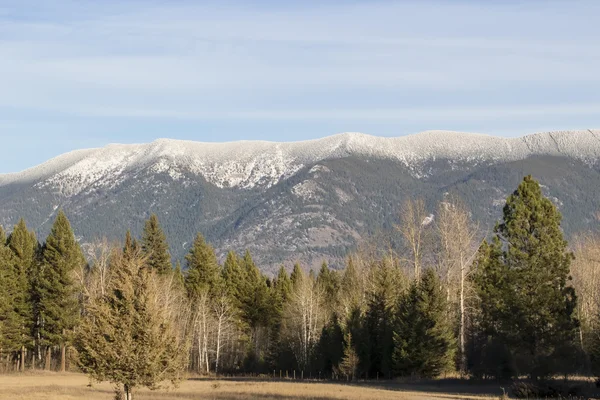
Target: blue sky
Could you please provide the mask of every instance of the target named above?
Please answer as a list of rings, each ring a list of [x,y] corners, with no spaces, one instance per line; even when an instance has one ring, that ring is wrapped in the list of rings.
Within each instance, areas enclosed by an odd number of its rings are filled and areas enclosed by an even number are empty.
[[[538,131],[600,127],[600,32],[597,28],[600,1],[310,1],[286,2],[276,1],[40,0],[0,0],[0,102],[1,172],[18,171],[70,150],[114,143],[148,142],[161,137],[207,141],[254,139],[291,141],[321,137],[344,131],[357,131],[383,136],[398,136],[430,129],[446,129],[514,136]]]

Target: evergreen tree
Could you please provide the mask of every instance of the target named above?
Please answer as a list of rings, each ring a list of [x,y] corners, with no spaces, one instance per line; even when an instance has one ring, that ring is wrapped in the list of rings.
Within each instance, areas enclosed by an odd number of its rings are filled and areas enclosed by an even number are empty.
[[[263,346],[264,342],[261,338],[264,334],[269,332],[265,329],[269,327],[274,316],[275,311],[269,292],[266,279],[261,273],[255,264],[249,251],[246,252],[241,262],[244,273],[244,283],[241,289],[241,317],[244,324],[248,327],[250,340],[248,355],[246,361],[246,366],[254,365],[254,369],[263,365],[269,349]]]
[[[188,295],[191,299],[195,299],[199,297],[201,293],[205,291],[209,293],[213,296],[222,288],[222,281],[220,268],[213,248],[207,243],[201,234],[197,234],[196,238],[189,252],[186,256],[187,266],[187,275],[185,279],[185,285]]]
[[[340,303],[344,310],[343,318],[349,318],[352,312],[356,310],[363,312],[363,291],[360,282],[359,276],[353,259],[349,256],[348,261],[341,280],[339,294],[340,292]],[[358,336],[354,334],[355,342]]]
[[[148,258],[148,266],[163,275],[170,273],[172,271],[171,258],[169,252],[168,244],[164,233],[155,214],[152,214],[145,224],[142,241],[142,249],[144,253]],[[131,248],[135,248],[133,242],[129,246]]]
[[[245,282],[243,288],[241,301],[242,309],[242,317],[252,330],[259,326],[267,326],[270,315],[270,307],[268,295],[266,281],[253,261],[249,251],[246,251],[245,255],[242,261],[244,270]]]
[[[368,294],[367,310],[365,315],[363,341],[360,346],[364,346],[363,366],[370,377],[381,375],[385,377],[391,377],[392,373],[393,332],[393,318],[396,304],[400,293],[403,289],[405,284],[402,272],[396,267],[384,259],[373,266],[372,287]]]
[[[281,266],[279,270],[276,278],[274,287],[276,292],[277,292],[281,303],[284,303],[288,301],[291,293],[292,287],[292,283],[290,278],[286,271],[284,266]]]
[[[14,262],[12,271],[14,286],[13,291],[10,295],[12,300],[13,310],[15,317],[13,321],[14,326],[10,328],[13,332],[13,340],[15,345],[20,345],[20,364],[21,370],[24,370],[25,362],[25,347],[31,345],[33,338],[34,317],[33,313],[32,282],[32,278],[37,260],[38,243],[34,233],[28,230],[24,220],[20,220],[9,237],[7,243],[14,256],[12,259]]]
[[[185,290],[185,277],[182,269],[181,264],[178,259],[175,268],[173,272],[174,276],[175,286],[180,292],[184,292]]]
[[[340,286],[340,281],[338,273],[335,271],[330,270],[326,262],[324,261],[317,277],[317,283],[320,285],[324,292],[330,312],[332,312],[338,308],[338,293]]]
[[[439,278],[433,270],[427,269],[419,282],[413,282],[408,292],[402,296],[398,309],[393,337],[394,341],[393,357],[396,374],[402,376],[416,376],[431,378],[451,369],[456,351],[454,335],[451,322],[448,317],[448,308],[445,295],[441,287]]]
[[[41,322],[40,333],[43,343],[47,348],[46,368],[49,368],[51,346],[61,345],[61,371],[65,370],[66,355],[65,350],[69,342],[70,335],[76,324],[79,314],[78,288],[74,279],[74,274],[85,262],[81,249],[76,240],[70,224],[62,209],[58,214],[50,233],[43,247],[43,258],[36,284],[36,295],[39,300],[38,308],[39,318]]]
[[[79,352],[80,367],[93,378],[100,381],[108,381],[123,386],[126,400],[131,400],[134,389],[140,386],[144,386],[154,389],[167,380],[175,382],[182,378],[187,362],[187,347],[185,341],[175,327],[176,319],[174,311],[161,302],[160,288],[152,276],[156,271],[145,264],[142,257],[114,257],[111,268],[114,272],[114,276],[105,295],[92,300],[86,307],[87,312],[77,332],[75,343]]]
[[[126,258],[131,258],[135,256],[140,249],[136,239],[133,238],[130,230],[127,230],[125,239],[125,243],[123,249],[123,253]]]
[[[0,348],[9,350],[11,352],[16,353],[21,347],[21,336],[20,317],[16,310],[14,299],[19,290],[19,285],[14,272],[15,258],[6,243],[6,236],[4,230],[0,226]]]
[[[493,337],[506,344],[509,348],[515,368],[514,374],[527,374],[533,378],[545,376],[564,369],[565,360],[558,355],[573,352],[574,337],[578,323],[574,316],[576,298],[573,287],[568,286],[570,266],[573,255],[569,252],[560,227],[561,215],[551,201],[543,196],[539,184],[530,176],[526,176],[514,193],[509,196],[503,210],[503,221],[495,229],[495,238],[491,245],[485,247],[475,281],[481,302],[482,314],[481,318]]]
[[[300,280],[304,278],[304,275],[302,271],[299,263],[295,263],[291,274],[290,276],[291,282],[294,287],[298,284]]]
[[[288,344],[281,340],[282,327],[283,323],[283,313],[285,304],[289,301],[292,289],[292,284],[288,274],[284,266],[281,266],[273,284],[273,288],[270,292],[270,296],[272,303],[272,317],[270,327],[270,340],[268,352],[268,358],[271,366],[281,368],[292,368],[289,361],[294,358]]]
[[[326,324],[323,328],[315,354],[317,357],[317,367],[327,376],[332,377],[338,368],[347,348],[344,345],[344,335],[336,314],[334,314],[330,322]]]
[[[359,359],[354,347],[352,340],[352,336],[349,332],[345,337],[344,353],[339,366],[340,373],[346,376],[348,380],[354,380],[356,375],[359,363]]]
[[[228,254],[224,263],[222,273],[227,291],[235,308],[241,311],[242,307],[242,299],[245,288],[245,272],[240,265],[240,261],[235,252],[231,251]]]

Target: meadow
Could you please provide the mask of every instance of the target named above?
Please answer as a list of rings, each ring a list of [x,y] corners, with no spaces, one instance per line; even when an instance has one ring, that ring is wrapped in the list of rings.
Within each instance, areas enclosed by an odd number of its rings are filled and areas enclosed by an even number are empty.
[[[249,399],[278,400],[302,399],[309,400],[332,400],[336,399],[361,400],[371,399],[390,400],[423,400],[427,399],[468,400],[499,398],[501,391],[500,386],[458,386],[452,383],[409,384],[397,383],[348,384],[310,381],[277,381],[246,379],[197,379],[191,378],[181,383],[178,388],[165,389],[154,391],[141,389],[135,393],[134,400],[162,399],[167,400],[203,399],[220,400],[245,400]],[[0,376],[0,399],[23,400],[28,399],[51,400],[69,400],[73,399],[98,400],[112,400],[114,396],[114,387],[108,383],[94,383],[91,387],[89,378],[83,374],[69,373],[62,374],[38,372],[18,375],[14,374]]]

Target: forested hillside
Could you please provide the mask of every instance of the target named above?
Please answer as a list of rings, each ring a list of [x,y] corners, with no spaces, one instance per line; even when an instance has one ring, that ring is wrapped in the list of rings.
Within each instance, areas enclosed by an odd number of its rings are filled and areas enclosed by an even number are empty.
[[[290,272],[282,266],[274,277],[264,275],[250,253],[228,252],[224,261],[220,263],[212,246],[200,232],[195,235],[183,265],[172,265],[166,236],[156,215],[149,217],[141,231],[127,231],[120,242],[101,240],[81,246],[64,212],[60,210],[48,237],[41,243],[21,219],[9,236],[0,233],[0,345],[3,370],[47,369],[52,370],[81,369],[97,379],[122,384],[127,393],[140,386],[152,387],[166,379],[177,381],[187,370],[203,374],[256,373],[351,380],[410,376],[429,378],[452,372],[471,377],[511,379],[527,376],[535,381],[559,374],[598,375],[600,357],[598,288],[596,283],[600,268],[597,255],[600,239],[592,233],[581,234],[569,244],[562,233],[562,214],[532,177],[526,176],[504,202],[501,217],[492,231],[476,223],[468,205],[457,196],[448,196],[436,205],[434,219],[426,202],[417,198],[405,201],[399,211],[400,219],[394,229],[402,246],[400,252],[376,237],[346,257],[344,270],[332,270],[325,262],[316,270],[297,263]]]
[[[387,238],[399,252],[403,243],[395,242],[394,225],[399,222],[401,205],[408,199],[424,198],[427,213],[436,216],[437,204],[448,196],[461,196],[480,226],[490,229],[501,215],[502,202],[525,175],[532,174],[540,181],[543,191],[565,216],[563,227],[568,238],[579,231],[596,230],[596,215],[600,207],[600,143],[594,130],[537,134],[513,139],[446,132],[431,132],[399,138],[380,138],[357,134],[345,134],[314,141],[291,143],[247,142],[214,144],[162,140],[148,145],[112,145],[105,148],[71,153],[19,174],[0,175],[0,224],[11,228],[22,216],[39,236],[46,236],[59,209],[67,211],[81,243],[90,243],[105,236],[112,240],[120,239],[127,228],[138,233],[152,213],[159,216],[170,245],[172,260],[183,262],[196,232],[200,231],[215,248],[219,261],[224,261],[229,250],[241,253],[249,249],[264,271],[274,277],[280,265],[299,262],[316,270],[324,260],[334,269],[344,268],[346,254],[356,250],[360,243],[376,235]]]

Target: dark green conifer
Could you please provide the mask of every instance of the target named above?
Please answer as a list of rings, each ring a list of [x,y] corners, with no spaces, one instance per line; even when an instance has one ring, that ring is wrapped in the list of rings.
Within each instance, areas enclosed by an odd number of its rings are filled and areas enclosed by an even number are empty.
[[[166,237],[160,225],[156,215],[152,214],[145,224],[142,241],[142,249],[148,260],[147,264],[151,268],[163,275],[170,273],[172,271],[171,258],[169,253],[169,249]],[[133,241],[129,246],[131,248],[135,248]]]
[[[364,347],[363,365],[371,378],[378,375],[384,377],[391,378],[393,369],[392,360],[392,354],[394,346],[393,339],[393,323],[395,308],[400,294],[405,286],[405,279],[399,268],[384,259],[372,266],[373,271],[371,288],[367,294],[367,307],[365,315],[363,341],[360,346]]]
[[[78,289],[74,274],[86,263],[82,251],[76,240],[70,224],[62,209],[58,214],[50,233],[43,247],[43,257],[36,283],[35,293],[39,300],[38,311],[41,323],[40,332],[41,338],[48,351],[46,364],[49,368],[49,358],[50,346],[61,345],[61,370],[65,371],[65,348],[69,344],[70,334],[75,326],[79,316]]]
[[[253,330],[259,326],[266,326],[270,317],[270,307],[268,295],[268,290],[265,279],[262,275],[252,259],[250,252],[247,250],[242,261],[244,271],[245,281],[241,299],[242,311],[242,317],[249,327]]]
[[[222,289],[222,280],[220,268],[213,248],[207,243],[201,234],[197,234],[193,244],[189,252],[186,256],[187,266],[187,275],[185,279],[185,285],[188,295],[192,299],[197,299],[203,292],[207,292],[212,296]]]
[[[398,308],[393,336],[394,344],[393,358],[396,375],[401,376],[417,376],[427,378],[433,378],[452,368],[456,349],[456,342],[451,322],[448,317],[448,309],[445,294],[442,289],[439,278],[433,270],[427,269],[419,282],[413,282],[408,292],[402,296]]]
[[[292,286],[296,286],[300,281],[300,280],[304,278],[304,274],[303,274],[299,263],[295,263],[291,274],[290,277],[292,285]]]
[[[224,263],[222,273],[226,288],[229,295],[234,306],[237,310],[241,310],[242,306],[242,299],[245,283],[245,272],[240,265],[240,261],[235,252],[231,251],[228,254]]]
[[[14,286],[14,291],[11,295],[15,317],[13,321],[14,326],[10,329],[13,331],[13,341],[15,345],[19,345],[20,353],[20,368],[24,371],[25,347],[31,345],[33,340],[34,316],[33,312],[32,279],[34,274],[37,261],[38,243],[34,233],[28,230],[24,220],[20,219],[7,241],[8,245],[14,256],[13,258],[14,262],[12,271]]]
[[[279,270],[276,278],[274,287],[276,292],[278,292],[280,298],[282,302],[288,302],[292,289],[292,283],[290,278],[284,266],[282,265]]]
[[[19,324],[20,319],[15,310],[14,297],[18,289],[18,283],[15,278],[14,269],[15,261],[15,257],[6,244],[6,236],[2,227],[0,227],[0,347],[8,350],[14,353],[20,350],[21,340],[20,336],[21,332]]]
[[[574,316],[576,301],[574,289],[568,285],[570,266],[573,255],[569,252],[560,227],[561,215],[549,199],[543,196],[540,186],[531,176],[526,176],[514,193],[509,196],[503,210],[503,221],[495,228],[495,238],[488,251],[483,252],[480,268],[475,276],[476,287],[481,300],[482,318],[490,332],[508,346],[515,368],[513,374],[526,374],[533,378],[545,376],[564,369],[564,361],[557,355],[571,352],[578,323]]]

